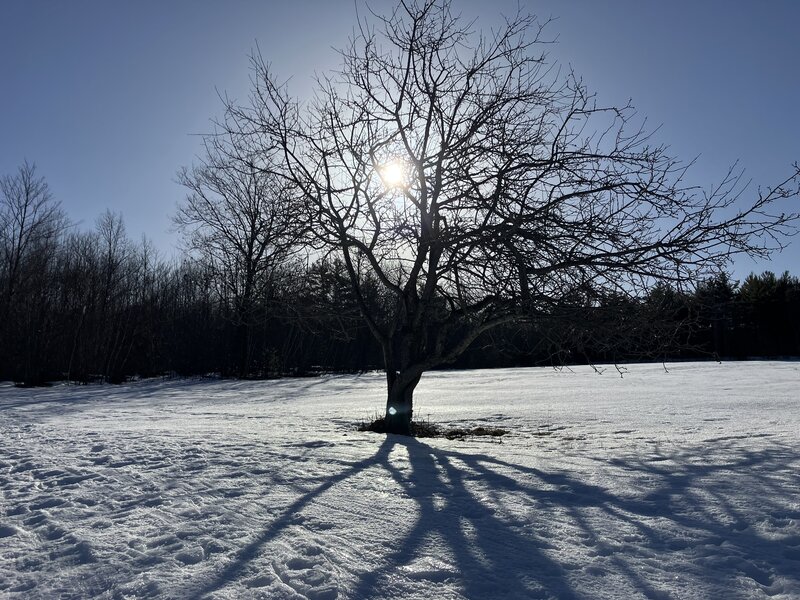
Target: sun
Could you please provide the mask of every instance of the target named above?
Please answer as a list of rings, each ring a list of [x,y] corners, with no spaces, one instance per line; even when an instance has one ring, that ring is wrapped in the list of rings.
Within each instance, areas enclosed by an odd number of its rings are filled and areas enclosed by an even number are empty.
[[[383,164],[379,169],[379,174],[385,186],[392,188],[401,187],[405,185],[407,176],[407,169],[404,163],[400,159],[396,159]]]

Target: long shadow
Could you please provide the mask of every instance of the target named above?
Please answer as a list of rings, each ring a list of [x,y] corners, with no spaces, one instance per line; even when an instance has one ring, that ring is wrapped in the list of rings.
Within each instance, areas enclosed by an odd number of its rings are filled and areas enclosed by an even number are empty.
[[[426,501],[419,501],[421,513],[419,524],[392,557],[398,565],[408,561],[419,548],[418,535],[432,531],[444,536],[457,556],[468,597],[483,597],[484,582],[491,580],[491,572],[474,580],[462,570],[471,566],[470,557],[463,553],[464,539],[453,516],[471,514],[476,505],[464,483],[464,469],[453,466],[456,460],[481,479],[496,497],[514,495],[536,501],[535,518],[540,521],[566,513],[588,543],[612,556],[613,565],[646,597],[660,597],[664,595],[633,568],[625,554],[607,550],[616,532],[614,523],[631,525],[644,537],[646,551],[667,552],[688,548],[684,535],[690,533],[696,545],[719,548],[724,541],[728,546],[721,553],[733,573],[748,577],[763,586],[770,586],[777,577],[799,582],[800,536],[784,538],[765,536],[728,500],[731,495],[757,505],[771,519],[799,519],[800,515],[792,491],[800,488],[800,475],[791,467],[800,463],[800,454],[795,448],[778,444],[758,450],[744,450],[732,444],[715,447],[716,459],[727,455],[727,461],[709,460],[703,448],[645,460],[613,460],[607,462],[623,470],[627,478],[639,473],[656,484],[650,492],[634,498],[583,482],[564,472],[547,472],[502,461],[489,456],[434,449],[412,440],[405,443],[415,469],[412,477],[418,480],[431,473],[431,460],[443,466],[447,478],[438,481],[449,488],[453,498],[462,498],[432,514]],[[471,545],[484,553],[493,549],[507,576],[509,571],[533,569],[539,586],[530,590],[529,581],[516,575],[510,586],[491,587],[492,596],[520,597],[545,596],[560,598],[574,597],[574,592],[555,574],[564,572],[562,566],[542,555],[539,545],[491,515],[476,522],[478,535]],[[370,597],[382,575],[375,570],[361,580],[356,597]],[[742,491],[726,480],[713,480],[713,476],[731,473],[752,479]],[[652,517],[668,521],[678,528],[655,529],[643,521]],[[602,527],[585,517],[588,508],[603,514]],[[718,575],[712,572],[704,574],[709,583],[719,586]],[[787,487],[784,479],[787,473],[794,473],[794,481]],[[736,581],[729,581],[731,594],[736,591]],[[507,541],[505,547],[496,545],[498,539]]]
[[[389,565],[364,574],[353,589],[352,598],[383,597],[391,592],[392,569],[408,565],[425,554],[425,541],[436,536],[452,556],[464,597],[471,598],[557,598],[567,600],[582,597],[569,583],[567,570],[575,566],[563,565],[546,554],[554,545],[521,527],[510,524],[502,515],[503,501],[510,494],[542,507],[535,510],[536,518],[543,520],[565,510],[589,540],[595,541],[604,537],[601,532],[594,532],[589,522],[582,517],[581,509],[600,507],[613,515],[615,506],[650,514],[653,508],[646,502],[635,504],[613,495],[603,488],[585,483],[565,473],[551,473],[510,463],[482,454],[472,454],[434,448],[410,438],[397,438],[396,443],[406,447],[412,471],[407,477],[390,464],[385,465],[392,476],[418,504],[418,516],[416,524],[386,561]],[[625,572],[634,587],[648,597],[657,597],[658,591],[623,562],[618,567]],[[476,498],[469,489],[469,479],[479,479],[492,498]],[[437,494],[445,498],[444,504],[436,507],[432,498]]]
[[[389,566],[371,571],[362,576],[351,593],[352,598],[384,597],[391,592],[393,570],[425,556],[425,544],[434,537],[444,544],[445,552],[452,558],[455,575],[461,582],[462,593],[469,598],[558,598],[566,600],[577,598],[565,577],[565,568],[544,552],[551,545],[511,526],[495,512],[496,506],[487,506],[487,500],[473,497],[468,488],[467,479],[472,476],[454,463],[461,461],[473,474],[478,471],[489,489],[521,489],[517,483],[488,469],[482,464],[494,460],[482,455],[477,456],[433,448],[412,438],[396,438],[395,443],[406,448],[411,468],[410,474],[405,476],[391,464],[385,465],[393,478],[418,505],[417,522],[386,561]]]
[[[139,400],[155,397],[200,384],[201,380],[191,379],[165,380],[159,377],[135,382],[118,385],[106,384],[91,384],[85,385],[74,383],[50,387],[30,388],[15,388],[16,394],[22,394],[22,398],[14,397],[6,400],[0,395],[0,411],[8,409],[38,407],[42,405],[61,404],[65,409],[74,408],[89,404],[107,402],[110,394],[121,401]],[[201,383],[208,385],[220,382],[210,381]]]
[[[362,375],[332,375],[300,378],[287,377],[282,379],[262,380],[209,379],[187,378],[171,379],[155,378],[116,385],[102,383],[85,385],[75,383],[50,387],[28,388],[15,388],[15,394],[23,394],[23,398],[15,397],[4,398],[0,393],[0,411],[7,409],[36,407],[40,405],[61,404],[66,408],[73,408],[92,403],[108,402],[110,394],[120,401],[140,401],[156,398],[165,398],[187,390],[209,393],[220,387],[229,392],[240,387],[258,391],[260,384],[264,392],[281,392],[281,401],[302,397],[315,387],[329,385],[332,379],[340,378],[344,381],[351,379],[356,380]]]
[[[205,597],[237,579],[272,539],[293,522],[296,514],[333,486],[367,469],[377,466],[383,467],[417,504],[416,522],[411,531],[398,541],[398,549],[387,558],[388,568],[366,573],[347,596],[354,598],[366,598],[374,595],[383,578],[391,574],[391,569],[406,565],[415,559],[430,535],[437,535],[454,555],[456,575],[463,581],[464,593],[474,598],[505,597],[556,597],[568,600],[576,597],[563,576],[564,568],[542,552],[548,545],[513,529],[467,491],[464,472],[453,463],[453,457],[472,462],[474,466],[491,458],[436,450],[412,438],[391,435],[386,437],[374,455],[351,465],[301,497],[285,509],[279,517],[236,553],[230,563],[199,590],[190,591],[197,597]],[[412,472],[406,477],[389,459],[394,446],[406,447]],[[492,481],[505,482],[503,477],[493,477],[491,471],[480,465],[480,471]],[[451,498],[442,506],[435,505],[434,494]],[[438,474],[440,467],[444,470],[448,482],[441,481]]]
[[[203,597],[219,589],[228,583],[235,580],[245,569],[251,560],[257,557],[262,548],[282,530],[291,524],[296,514],[333,486],[364,470],[376,465],[384,465],[389,464],[389,455],[395,443],[394,436],[387,436],[374,455],[350,465],[338,474],[330,478],[309,492],[304,494],[285,509],[281,515],[247,544],[239,550],[229,564],[208,583],[199,590],[192,590],[194,597]]]
[[[466,598],[589,598],[592,591],[571,586],[570,570],[587,566],[561,563],[547,552],[556,547],[546,539],[550,518],[568,522],[584,542],[600,551],[610,566],[644,597],[655,598],[664,595],[633,562],[641,551],[666,557],[687,548],[687,534],[693,543],[717,548],[729,573],[750,577],[761,586],[770,586],[776,576],[798,583],[800,540],[762,536],[736,506],[743,502],[759,502],[762,513],[793,519],[800,518],[795,502],[792,513],[792,491],[783,488],[785,476],[800,460],[799,450],[779,444],[753,451],[725,443],[714,447],[716,459],[709,460],[704,446],[667,455],[599,461],[603,469],[620,469],[627,483],[638,477],[650,481],[649,491],[633,494],[589,484],[566,472],[544,470],[518,465],[489,456],[433,447],[411,438],[387,435],[373,456],[352,464],[300,497],[235,555],[231,562],[199,591],[192,590],[194,597],[203,597],[236,580],[272,539],[293,522],[294,516],[332,487],[371,467],[382,467],[414,503],[411,529],[396,540],[395,548],[378,566],[361,574],[345,596],[354,599],[386,597],[402,592],[395,588],[398,568],[412,572],[426,560],[435,560],[434,572],[420,573],[421,581],[430,580],[430,585],[455,581]],[[737,580],[726,581],[711,570],[693,573],[699,584],[725,588],[733,595],[737,594]],[[402,471],[389,460],[395,446],[406,450],[411,470]],[[636,531],[642,539],[627,548],[614,539],[623,527]],[[751,477],[745,490],[736,490],[726,478],[728,473]],[[800,488],[800,476],[795,472],[792,489]],[[576,540],[566,540],[567,546],[577,544]]]
[[[20,400],[16,399],[7,401],[0,401],[0,412],[22,407],[24,408],[37,407],[41,405],[57,404],[63,404],[69,406],[73,406],[87,404],[92,402],[96,402],[102,399],[98,394],[83,393],[79,394],[70,393],[69,397],[65,393],[58,394],[48,389],[43,396],[35,399],[27,396]],[[42,394],[39,388],[34,390],[26,390],[23,392]]]

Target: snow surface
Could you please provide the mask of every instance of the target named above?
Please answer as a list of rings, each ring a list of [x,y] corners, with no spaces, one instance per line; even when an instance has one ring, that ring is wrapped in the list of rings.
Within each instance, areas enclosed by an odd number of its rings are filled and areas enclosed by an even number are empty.
[[[631,365],[623,380],[611,366],[600,376],[587,367],[428,373],[417,392],[417,416],[451,426],[499,425],[513,432],[499,443],[488,438],[417,440],[354,431],[354,422],[381,411],[384,381],[380,374],[259,382],[205,381],[144,381],[122,386],[64,386],[31,390],[0,383],[0,598],[268,598],[272,599],[397,598],[800,598],[800,362],[751,362],[747,363],[683,363],[671,365]]]

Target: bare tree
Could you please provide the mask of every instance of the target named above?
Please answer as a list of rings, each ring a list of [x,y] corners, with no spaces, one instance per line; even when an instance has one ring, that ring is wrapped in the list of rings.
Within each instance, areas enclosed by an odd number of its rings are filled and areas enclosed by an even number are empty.
[[[239,374],[244,377],[250,373],[251,346],[250,341],[256,300],[269,297],[276,268],[292,250],[298,228],[291,210],[284,183],[264,167],[263,158],[252,154],[239,135],[208,135],[205,140],[205,154],[199,165],[179,172],[179,182],[189,190],[189,195],[179,207],[174,221],[184,233],[190,249],[197,253],[202,261],[213,270],[221,298],[233,305],[232,318],[238,329]]]
[[[67,220],[58,202],[54,200],[47,184],[43,177],[36,176],[36,165],[25,161],[16,174],[3,176],[0,180],[0,249],[2,261],[0,269],[4,282],[3,297],[7,309],[12,303],[14,295],[26,275],[24,267],[25,261],[42,247],[50,245],[67,226]]]
[[[495,32],[479,35],[452,13],[449,0],[403,0],[392,14],[363,23],[342,53],[342,70],[321,78],[314,99],[307,105],[294,101],[260,56],[253,56],[253,89],[249,105],[229,103],[225,126],[232,132],[259,141],[263,155],[281,163],[280,175],[302,195],[317,243],[341,254],[364,319],[382,347],[388,387],[386,420],[390,432],[410,432],[413,390],[426,370],[455,359],[479,334],[506,322],[554,315],[580,297],[587,306],[601,304],[608,295],[638,297],[660,280],[685,287],[721,269],[738,253],[765,257],[793,232],[798,215],[774,206],[779,201],[797,196],[799,168],[781,185],[761,190],[745,205],[742,177],[734,171],[707,192],[683,183],[687,167],[652,142],[630,106],[601,108],[579,79],[547,61],[542,24],[520,13]],[[389,315],[377,312],[363,299],[364,273],[369,271],[393,299]]]
[[[68,226],[68,221],[58,202],[53,199],[46,181],[36,173],[36,166],[26,161],[14,175],[0,177],[0,362],[16,377],[30,384],[40,383],[44,373],[42,362],[49,350],[50,340],[52,294],[49,285],[61,235]]]

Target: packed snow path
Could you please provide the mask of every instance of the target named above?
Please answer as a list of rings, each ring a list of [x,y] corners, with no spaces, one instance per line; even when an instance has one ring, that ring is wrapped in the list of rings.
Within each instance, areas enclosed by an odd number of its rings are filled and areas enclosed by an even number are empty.
[[[429,373],[417,392],[417,417],[452,426],[490,424],[512,431],[499,443],[488,438],[419,440],[354,432],[354,422],[381,410],[384,378],[378,374],[264,382],[198,381],[145,381],[123,386],[65,386],[25,391],[0,383],[0,598],[268,598],[272,599],[397,598],[800,598],[800,362],[676,363],[667,374],[660,365],[633,365],[622,380],[613,367],[598,376],[589,367]]]

